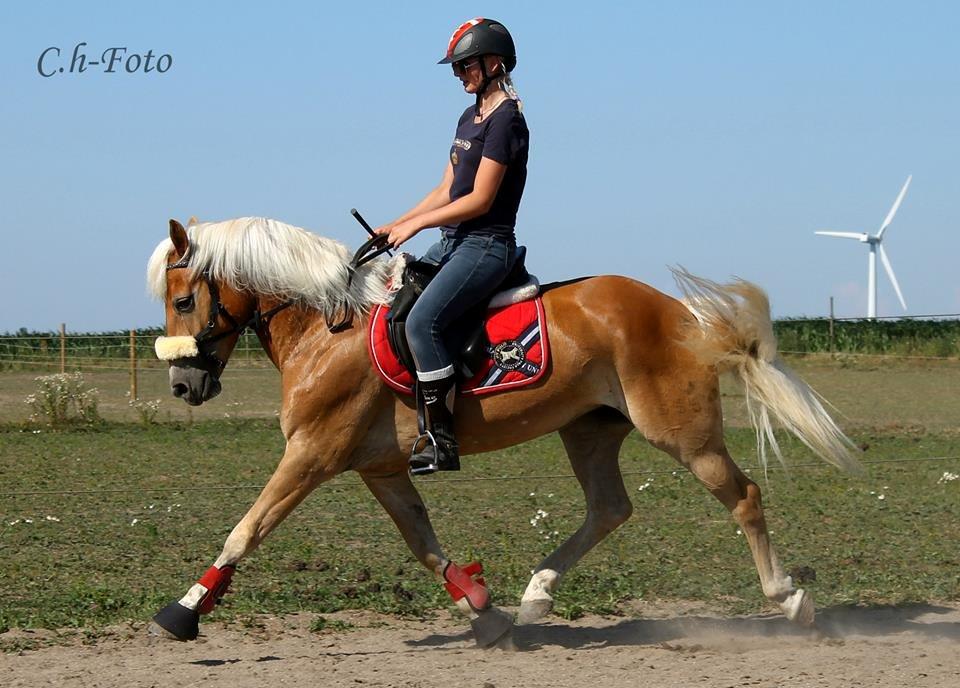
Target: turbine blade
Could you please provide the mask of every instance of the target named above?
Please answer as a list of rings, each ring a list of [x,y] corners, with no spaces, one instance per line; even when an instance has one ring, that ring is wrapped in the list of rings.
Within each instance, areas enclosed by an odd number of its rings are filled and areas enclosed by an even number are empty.
[[[892,221],[903,199],[912,179],[912,175],[909,175],[905,183],[899,193],[894,203],[884,221],[878,233],[878,239],[882,239],[883,234]]]
[[[890,262],[881,243],[879,246],[879,252],[881,260],[904,310],[904,311],[908,310],[906,304]]]
[[[837,237],[855,239],[863,242],[867,237],[867,235],[863,233],[840,232],[828,231],[815,231],[815,234],[820,235]]]

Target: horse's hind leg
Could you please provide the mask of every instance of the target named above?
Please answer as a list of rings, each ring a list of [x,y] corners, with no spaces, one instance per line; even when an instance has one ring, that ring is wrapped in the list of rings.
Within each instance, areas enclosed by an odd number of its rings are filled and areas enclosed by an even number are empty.
[[[447,560],[438,541],[424,505],[405,468],[403,471],[386,475],[361,473],[363,480],[397,526],[411,551],[421,564],[448,583],[447,589],[454,598],[456,604],[470,619],[477,644],[482,647],[496,646],[506,649],[512,647],[511,632],[513,625],[512,617],[489,604],[489,596],[485,586],[474,580],[468,573]]]
[[[617,411],[603,408],[592,412],[570,423],[559,431],[573,469],[585,494],[587,509],[585,520],[579,529],[538,565],[523,595],[518,619],[518,623],[529,623],[543,617],[553,608],[552,593],[558,584],[560,577],[606,536],[629,518],[632,512],[632,506],[625,489],[618,462],[621,445],[633,426]]]
[[[715,451],[703,449],[692,453],[681,452],[665,446],[660,446],[680,460],[731,513],[746,537],[752,553],[765,596],[779,606],[788,618],[806,626],[812,625],[815,613],[812,598],[804,590],[795,588],[791,577],[784,573],[771,544],[762,507],[760,488],[744,474],[734,462],[721,442]]]

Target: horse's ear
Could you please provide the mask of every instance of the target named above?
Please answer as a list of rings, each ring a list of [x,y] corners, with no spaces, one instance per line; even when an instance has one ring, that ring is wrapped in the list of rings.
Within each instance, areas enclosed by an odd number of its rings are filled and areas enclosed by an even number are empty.
[[[169,220],[170,234],[170,238],[177,252],[178,256],[183,257],[186,253],[189,246],[189,241],[187,233],[183,226],[175,219]]]
[[[188,221],[188,226],[199,224],[199,219],[195,216],[191,216]]]

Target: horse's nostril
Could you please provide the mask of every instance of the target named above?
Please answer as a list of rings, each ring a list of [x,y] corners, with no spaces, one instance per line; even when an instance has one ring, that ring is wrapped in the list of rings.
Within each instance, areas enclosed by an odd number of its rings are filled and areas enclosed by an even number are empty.
[[[188,391],[187,385],[183,383],[177,383],[172,385],[172,390],[174,397],[181,398],[187,395]]]

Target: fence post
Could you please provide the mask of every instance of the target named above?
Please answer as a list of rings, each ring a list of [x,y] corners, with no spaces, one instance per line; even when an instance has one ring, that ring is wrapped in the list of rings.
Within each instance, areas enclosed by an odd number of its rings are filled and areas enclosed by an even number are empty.
[[[834,299],[831,295],[830,300],[830,308],[829,331],[829,348],[831,353],[834,353],[835,349],[834,332]]]
[[[138,400],[137,377],[136,337],[136,331],[132,328],[129,333],[130,337],[130,398],[132,402]]]
[[[60,328],[60,373],[64,375],[66,366],[66,332],[65,323],[61,323]]]

